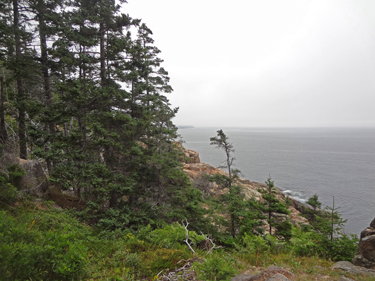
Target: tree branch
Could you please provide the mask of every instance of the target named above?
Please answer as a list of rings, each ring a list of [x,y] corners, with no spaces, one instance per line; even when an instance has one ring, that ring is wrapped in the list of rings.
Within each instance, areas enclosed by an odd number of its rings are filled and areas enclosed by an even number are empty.
[[[195,252],[191,246],[188,240],[189,238],[188,230],[187,228],[189,224],[187,219],[185,220],[186,222],[186,226],[183,221],[181,222],[184,227],[186,231],[186,238],[185,242],[188,246],[189,248],[192,252],[194,254]]]

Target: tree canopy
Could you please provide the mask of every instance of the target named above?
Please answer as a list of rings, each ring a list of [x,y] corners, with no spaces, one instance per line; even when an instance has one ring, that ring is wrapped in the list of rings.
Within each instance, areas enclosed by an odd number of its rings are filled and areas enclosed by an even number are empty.
[[[162,66],[163,60],[159,57],[160,51],[154,44],[151,29],[140,20],[121,12],[121,8],[125,1],[83,0],[6,0],[0,5],[1,27],[0,57],[1,79],[0,129],[2,144],[10,145],[17,150],[20,158],[43,160],[51,182],[63,189],[72,191],[85,202],[91,216],[108,228],[127,227],[167,215],[164,208],[171,205],[179,192],[189,187],[187,178],[180,169],[179,152],[174,143],[177,137],[177,127],[171,122],[178,108],[172,108],[166,95],[172,92],[167,71]]]

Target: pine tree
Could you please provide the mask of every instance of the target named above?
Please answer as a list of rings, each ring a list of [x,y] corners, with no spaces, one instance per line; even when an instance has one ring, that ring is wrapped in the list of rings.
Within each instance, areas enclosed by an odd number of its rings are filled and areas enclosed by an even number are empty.
[[[316,194],[314,194],[314,195],[309,198],[308,197],[307,204],[308,204],[314,208],[314,212],[316,212],[317,209],[320,209],[322,204],[319,201],[318,195]]]
[[[260,206],[254,199],[244,200],[245,197],[240,187],[233,184],[235,178],[237,178],[240,171],[237,169],[233,169],[233,162],[235,159],[232,155],[235,151],[232,143],[229,142],[229,139],[222,130],[217,130],[217,137],[210,137],[210,144],[222,149],[223,149],[226,155],[226,165],[222,166],[224,168],[228,168],[229,177],[222,175],[216,175],[212,177],[212,180],[228,188],[229,192],[221,197],[222,201],[226,206],[226,211],[230,216],[230,233],[234,239],[238,233],[251,232],[261,225],[262,225],[261,220],[263,217],[260,212]]]
[[[175,199],[183,194],[188,194],[189,183],[181,168],[181,153],[173,143],[177,135],[177,129],[171,120],[178,110],[171,108],[165,94],[172,91],[167,73],[161,66],[160,52],[153,44],[152,31],[140,21],[120,12],[121,6],[114,1],[94,0],[74,0],[70,1],[56,0],[7,0],[2,9],[1,34],[5,35],[0,44],[0,54],[5,63],[0,65],[13,75],[3,83],[6,87],[17,86],[14,97],[10,96],[10,105],[17,108],[21,157],[26,158],[27,143],[35,157],[45,160],[50,174],[50,180],[63,189],[72,189],[80,199],[85,200],[92,216],[108,228],[135,226],[155,218],[171,219],[167,208],[176,208]],[[2,113],[7,114],[1,106],[0,119],[4,120]],[[3,10],[11,11],[8,18]],[[35,49],[28,48],[31,41]],[[1,127],[3,139],[6,131]],[[26,7],[27,13],[18,8]],[[199,212],[195,207],[190,213]],[[131,30],[137,31],[133,37]]]
[[[267,221],[269,225],[269,232],[272,236],[272,227],[276,227],[276,233],[273,235],[281,235],[287,239],[291,238],[291,227],[290,223],[286,220],[282,222],[277,220],[277,214],[283,214],[288,215],[290,211],[288,211],[285,203],[279,200],[276,196],[277,192],[274,186],[274,181],[272,181],[271,177],[268,177],[266,181],[266,189],[257,189],[262,195],[264,202],[262,202],[263,210],[267,217]]]
[[[215,137],[211,137],[210,140],[210,145],[214,145],[219,149],[223,149],[226,155],[226,165],[222,166],[222,168],[226,168],[228,169],[229,179],[233,180],[232,179],[232,168],[233,162],[235,159],[232,155],[234,152],[233,144],[229,142],[229,138],[226,136],[222,130],[218,130],[217,132],[217,136]]]

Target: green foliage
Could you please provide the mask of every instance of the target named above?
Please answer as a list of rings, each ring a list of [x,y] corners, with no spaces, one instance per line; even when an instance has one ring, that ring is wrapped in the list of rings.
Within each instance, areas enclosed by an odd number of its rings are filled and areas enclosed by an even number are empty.
[[[262,202],[263,207],[263,211],[267,214],[267,221],[269,225],[269,232],[272,236],[272,227],[276,227],[276,235],[281,235],[287,240],[291,238],[291,226],[289,222],[285,221],[280,221],[276,214],[289,214],[285,203],[276,198],[276,194],[277,192],[274,186],[274,180],[273,182],[270,176],[266,181],[266,189],[257,189],[262,195],[264,202]]]
[[[15,198],[17,194],[17,188],[15,187],[10,183],[8,181],[5,175],[0,175],[0,202],[3,203],[8,203],[12,202]]]
[[[77,238],[77,232],[67,230],[60,232],[50,230],[43,232],[35,228],[35,220],[31,220],[33,216],[26,216],[23,222],[17,221],[10,217],[6,212],[2,211],[0,214],[0,275],[6,280],[25,280],[31,278],[35,280],[79,280],[85,276],[85,272],[87,249]]]
[[[309,198],[308,197],[307,204],[308,204],[314,208],[314,211],[316,211],[316,209],[320,209],[322,204],[320,203],[322,202],[319,202],[318,196],[319,195],[315,194],[314,195]]]
[[[0,173],[0,201],[3,203],[9,203],[13,202],[17,195],[17,193],[20,188],[20,183],[22,179],[22,178],[26,173],[26,171],[22,169],[19,165],[15,164],[14,164],[7,167],[7,172],[9,173]]]
[[[330,243],[326,241],[326,246],[322,242],[322,247],[326,247],[327,251],[326,255],[330,258],[335,261],[349,261],[351,262],[358,249],[358,244],[359,240],[356,235],[348,235],[344,234],[339,237],[334,239],[335,240]]]
[[[178,249],[173,249],[158,248],[158,249],[146,251],[141,254],[142,258],[142,264],[137,267],[143,276],[155,276],[163,270],[170,269],[174,269],[180,266],[185,265],[180,261],[189,259],[191,255],[188,250]]]
[[[209,181],[214,182],[215,182],[221,187],[227,187],[227,188],[231,186],[233,182],[233,179],[225,175],[217,174],[215,174],[209,177]]]
[[[292,206],[292,201],[289,196],[286,196],[285,200],[285,204],[288,206]]]
[[[313,232],[309,231],[304,232],[301,228],[292,227],[292,234],[293,238],[290,240],[290,244],[293,252],[301,256],[307,256],[312,255],[315,253],[314,248],[315,244],[313,240]]]
[[[339,214],[331,208],[328,208],[327,211],[321,212],[316,217],[316,221],[313,225],[315,231],[314,238],[316,242],[317,251],[320,256],[331,259],[336,261],[340,260],[344,260],[351,261],[353,258],[358,248],[358,238],[354,235],[347,235],[342,232],[344,224],[346,221],[341,218]]]
[[[87,1],[75,0],[46,3],[42,1],[6,1],[2,7],[10,15],[3,18],[2,27],[5,42],[0,51],[3,72],[6,78],[4,82],[8,103],[5,113],[9,127],[16,129],[20,140],[21,158],[27,159],[27,147],[33,151],[29,154],[46,162],[50,181],[63,190],[71,190],[83,201],[88,203],[82,211],[86,219],[97,223],[106,230],[136,228],[157,220],[172,222],[186,215],[179,212],[175,202],[176,197],[189,193],[183,189],[189,188],[188,180],[182,171],[180,160],[182,156],[174,144],[178,130],[171,121],[178,109],[172,108],[165,94],[172,92],[167,71],[162,66],[163,60],[159,57],[160,51],[154,44],[151,30],[143,23],[121,12],[124,2],[105,1],[91,5]],[[17,188],[22,171],[11,166],[10,183]],[[14,198],[14,189],[2,185],[3,197]],[[198,208],[194,208],[192,216],[200,216]],[[31,47],[31,42],[40,44],[37,48]],[[13,20],[22,19],[22,24],[16,24]],[[19,118],[10,120],[16,111]],[[71,26],[78,27],[72,32]]]
[[[23,176],[26,175],[26,171],[22,169],[19,165],[15,164],[14,164],[7,167],[9,175],[9,181],[11,184],[19,189],[20,187],[20,183],[21,181]]]
[[[302,256],[318,256],[335,261],[343,260],[350,261],[352,260],[358,248],[358,238],[354,235],[348,235],[341,233],[345,221],[341,219],[341,218],[337,212],[332,213],[325,211],[320,211],[315,215],[316,219],[312,221],[313,229],[302,229],[292,228],[292,238],[290,241],[291,250],[297,255]]]
[[[173,224],[165,226],[164,228],[159,228],[151,231],[150,225],[142,231],[139,236],[140,238],[160,247],[183,249],[187,247],[185,243],[186,237],[186,232],[185,228],[181,225],[177,223],[173,223]],[[195,245],[201,241],[205,240],[205,236],[199,235],[194,231],[188,231],[189,238],[189,242],[191,245]]]
[[[240,251],[243,253],[251,254],[251,255],[268,252],[270,249],[270,244],[265,239],[260,236],[246,233],[242,236],[242,244],[245,246],[240,248]]]
[[[215,254],[208,258],[202,263],[195,262],[193,265],[197,273],[197,278],[202,280],[213,281],[218,281],[222,280],[224,281],[229,280],[236,275],[237,271],[235,268],[236,261],[225,255],[221,255]]]
[[[161,228],[153,229],[149,226],[139,229],[138,234],[133,233],[129,230],[123,231],[105,231],[88,227],[84,225],[69,215],[75,212],[47,211],[25,211],[12,209],[13,219],[10,212],[0,212],[0,273],[4,280],[26,280],[31,277],[35,280],[82,280],[86,278],[91,278],[101,280],[133,280],[152,279],[157,274],[166,270],[184,266],[185,262],[192,259],[193,255],[184,242],[186,235],[185,229],[179,224],[165,225]],[[228,242],[233,248],[223,251],[213,250],[211,256],[202,264],[194,263],[194,267],[202,280],[226,280],[236,274],[241,265],[237,260],[248,261],[251,265],[267,267],[271,264],[290,266],[294,271],[303,270],[307,271],[304,261],[306,256],[316,257],[318,256],[334,260],[350,260],[357,247],[358,239],[344,235],[338,236],[331,242],[329,238],[314,230],[299,229],[292,227],[293,238],[288,242],[282,241],[268,234],[264,237],[245,232]],[[189,231],[190,243],[197,243],[204,238],[193,231]],[[197,250],[194,257],[206,257],[206,251]],[[221,241],[214,241],[222,243],[229,237],[224,235]]]
[[[284,221],[276,223],[275,225],[276,229],[275,234],[276,236],[280,236],[284,238],[284,239],[288,241],[289,240],[292,238],[292,225],[288,220],[284,220]]]
[[[219,205],[212,204],[210,205],[216,213],[222,213],[230,216],[230,220],[226,220],[219,216],[215,224],[223,225],[228,230],[227,232],[234,238],[241,235],[246,232],[258,232],[262,233],[264,231],[261,227],[263,224],[262,220],[264,217],[261,212],[261,207],[258,201],[252,198],[245,200],[245,196],[240,187],[236,185],[232,185],[233,179],[232,179],[224,175],[215,174],[209,178],[210,181],[214,181],[222,188],[228,188],[228,192],[221,195],[218,201]],[[233,245],[232,240],[227,237],[223,237],[225,241],[226,245]]]
[[[219,149],[223,149],[226,155],[225,165],[221,166],[223,168],[228,168],[229,178],[232,179],[232,170],[233,162],[235,158],[231,156],[234,151],[233,144],[229,142],[229,137],[227,137],[223,131],[224,130],[218,130],[217,132],[217,136],[213,137],[210,138],[210,145],[214,145]],[[238,174],[238,169],[237,172]]]

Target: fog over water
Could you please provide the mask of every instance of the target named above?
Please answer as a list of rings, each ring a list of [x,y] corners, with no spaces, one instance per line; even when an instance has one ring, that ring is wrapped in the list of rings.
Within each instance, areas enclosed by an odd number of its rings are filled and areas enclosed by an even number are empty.
[[[375,129],[367,128],[311,128],[307,129],[295,128],[278,128],[274,129],[266,128],[222,128],[225,134],[229,137],[235,148],[235,165],[244,175],[249,180],[263,183],[270,174],[276,186],[284,190],[289,190],[298,200],[302,201],[317,193],[321,202],[325,205],[332,206],[333,195],[335,198],[335,206],[340,207],[339,211],[347,221],[345,229],[347,233],[358,234],[370,224],[375,215],[375,187]],[[218,128],[194,128],[178,130],[185,142],[185,147],[199,152],[201,161],[216,166],[220,166],[225,158],[224,152],[209,145],[209,138],[215,136]]]

